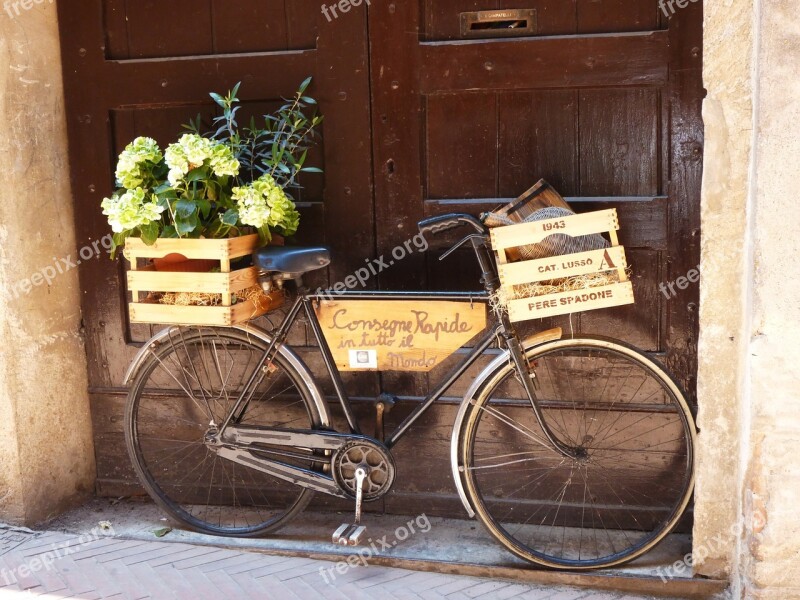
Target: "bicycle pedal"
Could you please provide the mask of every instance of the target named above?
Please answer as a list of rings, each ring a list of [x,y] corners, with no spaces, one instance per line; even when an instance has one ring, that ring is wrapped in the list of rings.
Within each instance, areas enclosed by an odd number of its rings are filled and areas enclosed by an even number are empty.
[[[344,523],[333,533],[332,540],[334,544],[355,546],[360,544],[366,531],[366,526],[357,524],[352,524]]]

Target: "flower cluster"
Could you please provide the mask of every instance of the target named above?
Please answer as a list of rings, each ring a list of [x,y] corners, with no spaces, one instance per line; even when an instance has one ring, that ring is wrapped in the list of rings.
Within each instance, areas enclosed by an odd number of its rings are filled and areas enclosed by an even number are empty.
[[[261,229],[270,228],[279,228],[285,235],[290,236],[296,232],[299,225],[300,217],[292,201],[271,175],[266,174],[247,186],[233,188],[232,197],[237,204],[241,223]]]
[[[165,153],[165,159],[169,170],[168,179],[171,186],[177,187],[191,170],[205,166],[209,167],[215,176],[238,176],[240,168],[240,163],[235,157],[232,149],[229,145],[206,138],[196,134],[184,134],[177,143],[169,145]]]
[[[162,160],[163,156],[155,140],[147,137],[137,137],[120,155],[116,171],[116,179],[119,186],[131,190],[143,185],[149,171]]]
[[[141,186],[123,193],[117,192],[110,198],[105,198],[102,203],[103,214],[107,216],[113,231],[117,233],[135,229],[161,219],[161,214],[166,208],[158,204],[158,198],[153,194],[148,194]]]

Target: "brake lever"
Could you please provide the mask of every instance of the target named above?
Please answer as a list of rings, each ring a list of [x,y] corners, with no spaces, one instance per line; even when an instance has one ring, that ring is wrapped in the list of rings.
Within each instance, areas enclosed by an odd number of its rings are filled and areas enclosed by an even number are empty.
[[[471,241],[475,238],[483,239],[484,236],[477,234],[470,234],[462,239],[458,242],[441,256],[439,258],[439,262],[444,260],[459,248],[466,243]]]

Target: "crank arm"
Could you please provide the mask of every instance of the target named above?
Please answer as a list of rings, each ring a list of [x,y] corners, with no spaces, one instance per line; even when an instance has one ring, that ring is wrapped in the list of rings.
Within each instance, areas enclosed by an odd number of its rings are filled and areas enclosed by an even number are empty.
[[[310,470],[280,462],[255,456],[250,450],[239,448],[218,447],[213,449],[218,456],[239,464],[249,467],[302,487],[330,495],[347,498],[343,491],[337,485],[332,478]]]
[[[335,452],[353,440],[363,439],[373,442],[372,438],[350,434],[344,434],[333,432],[325,432],[310,430],[305,431],[276,428],[263,428],[234,425],[230,425],[223,434],[223,443],[235,445],[246,445],[260,444],[279,447],[286,447]]]

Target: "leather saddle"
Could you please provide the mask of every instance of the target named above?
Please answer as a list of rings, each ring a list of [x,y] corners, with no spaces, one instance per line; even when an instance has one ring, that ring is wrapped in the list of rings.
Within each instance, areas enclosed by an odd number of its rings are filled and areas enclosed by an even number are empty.
[[[326,267],[331,262],[329,249],[322,247],[313,247],[309,248],[301,247],[266,246],[257,250],[253,256],[255,264],[263,271],[286,274],[298,277],[306,273]]]

